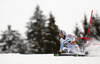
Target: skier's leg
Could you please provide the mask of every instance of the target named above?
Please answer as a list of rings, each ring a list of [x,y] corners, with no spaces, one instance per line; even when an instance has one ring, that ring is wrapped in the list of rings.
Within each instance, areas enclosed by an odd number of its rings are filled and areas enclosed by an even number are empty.
[[[80,52],[80,50],[79,46],[75,44],[76,45],[72,45],[71,49],[72,53],[76,54]]]
[[[63,48],[63,52],[68,53],[70,52],[70,48],[64,47]]]
[[[75,45],[74,46],[77,53],[80,53],[81,51],[78,45],[77,44]]]

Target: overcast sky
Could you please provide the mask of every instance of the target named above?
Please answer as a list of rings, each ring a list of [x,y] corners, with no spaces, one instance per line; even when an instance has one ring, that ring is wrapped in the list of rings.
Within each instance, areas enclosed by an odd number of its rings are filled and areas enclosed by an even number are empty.
[[[41,10],[43,11],[43,15],[44,14],[48,17],[50,12],[52,12],[53,16],[54,15],[56,22],[56,23],[60,29],[65,30],[67,33],[72,34],[73,34],[73,32],[76,22],[77,22],[80,29],[82,29],[81,26],[82,28],[81,21],[83,20],[84,16],[84,14],[86,14],[88,19],[88,23],[90,18],[91,12],[93,9],[93,14],[94,14],[98,13],[100,16],[100,1],[98,0],[0,0],[0,31],[2,30],[3,32],[6,28],[7,30],[7,25],[12,25],[12,29],[17,30],[22,34],[24,34],[26,30],[26,28],[25,27],[27,22],[29,22],[29,18],[33,15],[33,11],[34,12],[37,5],[39,5]]]

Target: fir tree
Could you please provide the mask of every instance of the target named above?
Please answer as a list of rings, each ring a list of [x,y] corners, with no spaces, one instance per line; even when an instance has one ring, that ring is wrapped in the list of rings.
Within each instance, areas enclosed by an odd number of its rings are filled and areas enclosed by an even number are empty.
[[[5,53],[20,53],[22,50],[21,50],[21,46],[20,46],[23,43],[20,37],[21,36],[20,33],[18,33],[18,31],[14,30],[11,29],[11,25],[8,26],[8,30],[5,30],[1,35],[2,38],[1,38],[1,43],[6,43],[3,45],[3,49],[2,50],[3,52],[5,52]],[[20,46],[20,47],[19,46]]]
[[[55,23],[55,19],[53,15],[51,13],[50,15],[49,22],[47,27],[46,28],[45,41],[46,39],[45,44],[45,53],[55,53],[59,51],[59,43],[60,45],[59,40],[59,30],[56,24]]]
[[[78,26],[78,25],[77,23],[74,31],[74,35],[75,33],[76,38],[82,37],[82,33]],[[83,39],[76,39],[76,43],[81,47],[83,44],[82,43]]]
[[[29,43],[32,45],[30,47],[32,48],[31,52],[32,50],[32,53],[43,53],[44,52],[43,49],[43,36],[45,28],[45,21],[46,21],[45,17],[42,13],[42,12],[39,7],[38,5],[36,8],[36,11],[35,11],[33,16],[32,16],[30,20],[32,22],[29,22],[27,28],[28,28],[27,33],[27,37],[29,41]]]
[[[79,34],[78,32],[79,32],[78,28],[79,29],[78,27],[76,28],[74,34],[78,37],[80,37],[79,35],[83,35],[81,37],[85,37],[92,38],[93,39],[100,40],[100,33],[99,35],[100,31],[100,18],[97,14],[95,17],[93,14],[90,26],[89,36],[87,36],[89,24],[87,21],[86,15],[85,14],[84,19],[82,23],[84,31],[83,33],[81,30]],[[87,41],[83,39],[79,39],[77,40],[81,43],[85,43]],[[78,33],[78,35],[76,34]],[[80,40],[81,40],[81,41],[80,42]]]
[[[92,18],[90,30],[90,35],[88,35],[92,38],[95,38],[96,40],[100,40],[100,33],[99,35],[100,31],[100,17],[97,15],[93,16],[92,17]]]

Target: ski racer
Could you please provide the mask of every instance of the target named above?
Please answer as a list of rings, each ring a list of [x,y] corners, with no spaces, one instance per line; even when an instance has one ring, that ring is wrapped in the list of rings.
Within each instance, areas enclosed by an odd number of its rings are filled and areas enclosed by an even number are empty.
[[[60,53],[64,52],[67,53],[65,52],[69,53],[70,52],[75,53],[80,51],[79,47],[75,42],[75,38],[71,35],[69,34],[67,35],[64,30],[60,30],[59,32],[60,38],[61,36],[60,41],[60,50],[59,51]]]

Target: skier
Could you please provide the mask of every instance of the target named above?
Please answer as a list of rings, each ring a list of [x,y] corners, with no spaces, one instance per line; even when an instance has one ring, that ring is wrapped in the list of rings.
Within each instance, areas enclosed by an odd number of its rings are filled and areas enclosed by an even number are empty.
[[[60,48],[59,52],[62,53],[63,52],[67,53],[71,52],[75,54],[76,53],[80,51],[79,47],[75,42],[75,38],[71,35],[69,34],[67,35],[64,30],[60,30],[59,32],[60,38],[61,36],[60,43]]]

